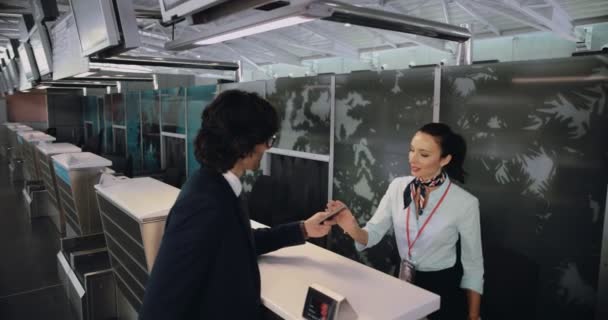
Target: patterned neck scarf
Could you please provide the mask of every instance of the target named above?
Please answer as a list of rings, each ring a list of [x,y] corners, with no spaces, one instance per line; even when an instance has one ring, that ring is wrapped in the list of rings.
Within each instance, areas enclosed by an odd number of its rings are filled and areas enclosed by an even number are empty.
[[[438,175],[433,178],[424,181],[416,177],[406,188],[404,192],[404,209],[408,207],[413,199],[417,199],[416,207],[417,207],[418,216],[422,215],[423,210],[426,204],[427,191],[429,187],[430,188],[441,186],[445,181],[447,176],[443,170]]]

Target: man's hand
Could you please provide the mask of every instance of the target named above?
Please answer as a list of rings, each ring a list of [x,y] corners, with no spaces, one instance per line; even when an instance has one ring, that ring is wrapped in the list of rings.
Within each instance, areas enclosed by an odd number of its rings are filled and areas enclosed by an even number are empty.
[[[304,222],[304,226],[305,226],[308,237],[313,238],[317,238],[326,236],[330,232],[331,228],[336,222],[331,220],[324,221],[321,225],[321,221],[330,213],[328,212],[318,212],[312,216]]]

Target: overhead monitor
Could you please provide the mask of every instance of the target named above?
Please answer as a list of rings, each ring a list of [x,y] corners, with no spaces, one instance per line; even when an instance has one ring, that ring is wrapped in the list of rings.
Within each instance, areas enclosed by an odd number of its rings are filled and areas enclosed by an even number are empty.
[[[40,76],[44,76],[52,72],[52,51],[51,44],[47,30],[45,26],[41,24],[36,24],[32,29],[30,33],[30,44]]]
[[[19,21],[19,41],[23,42],[27,41],[29,37],[29,33],[34,24],[34,20],[31,14],[22,14],[21,17]]]
[[[8,59],[13,59],[17,57],[18,55],[18,48],[19,44],[20,44],[18,39],[9,39],[9,41],[6,46],[6,49],[8,50],[5,51],[8,56]]]
[[[0,93],[2,93],[3,94],[8,92],[7,82],[6,84],[6,82],[4,73],[0,71]]]
[[[2,76],[5,87],[5,92],[10,93],[12,93],[14,88],[12,77],[11,77],[7,66],[3,66],[5,67],[2,67]]]
[[[120,38],[116,18],[113,11],[113,5],[111,0],[70,0],[70,3],[80,40],[81,48],[84,55],[88,56],[109,47],[118,45]]]
[[[9,75],[11,79],[11,84],[13,89],[19,87],[20,83],[19,72],[15,59],[10,59],[12,60],[9,60],[6,67]]]
[[[163,21],[167,22],[179,18],[184,17],[222,3],[228,0],[159,0],[160,4]]]
[[[81,51],[78,35],[72,14],[70,13],[60,18],[50,29],[50,36],[53,47],[52,56],[52,76],[53,80],[59,80],[89,71],[89,61],[88,57],[84,57]]]
[[[21,69],[27,81],[32,82],[38,80],[40,77],[36,64],[32,50],[29,43],[25,42],[20,45],[18,49],[20,57]]]
[[[129,49],[137,47],[141,44],[135,15],[132,1],[93,0],[70,0],[71,7],[75,22],[83,55],[88,56],[113,48],[118,48]]]

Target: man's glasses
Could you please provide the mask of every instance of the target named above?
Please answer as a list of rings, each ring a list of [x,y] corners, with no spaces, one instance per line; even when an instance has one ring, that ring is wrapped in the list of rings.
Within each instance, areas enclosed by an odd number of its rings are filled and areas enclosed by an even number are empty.
[[[268,148],[272,148],[275,142],[276,142],[277,137],[278,136],[274,135],[268,139],[266,143]]]

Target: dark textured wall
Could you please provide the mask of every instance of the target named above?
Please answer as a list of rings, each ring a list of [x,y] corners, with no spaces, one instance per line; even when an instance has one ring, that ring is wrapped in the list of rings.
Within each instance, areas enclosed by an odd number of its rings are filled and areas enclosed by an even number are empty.
[[[434,70],[431,68],[402,71],[362,72],[336,76],[336,84],[334,178],[333,198],[341,200],[351,208],[361,225],[365,224],[371,217],[391,181],[395,178],[409,173],[408,152],[411,137],[419,127],[432,120],[433,74]],[[334,251],[388,273],[392,273],[399,259],[392,231],[376,246],[359,253],[354,248],[353,241],[339,230],[335,230],[330,241],[330,248]]]
[[[489,318],[589,319],[593,317],[597,286],[608,169],[608,109],[608,63],[600,56],[537,61],[501,63],[482,66],[449,67],[444,69],[441,100],[441,120],[464,134],[469,146],[467,169],[470,174],[465,187],[480,199],[486,274],[485,308]]]
[[[277,140],[275,144],[277,148],[327,155],[329,154],[331,87],[331,76],[320,76],[319,77],[285,78],[266,81],[266,97],[278,111],[280,124]]]

